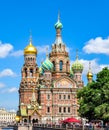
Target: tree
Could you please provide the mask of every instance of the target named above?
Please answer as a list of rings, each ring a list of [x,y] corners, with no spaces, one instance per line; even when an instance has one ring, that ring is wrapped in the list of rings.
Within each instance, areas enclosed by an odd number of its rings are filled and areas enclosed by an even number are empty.
[[[96,81],[91,82],[93,83],[88,83],[87,86],[83,87],[82,89],[77,92],[77,96],[79,101],[79,106],[80,104],[79,110],[78,110],[81,117],[89,119],[89,120],[98,119],[106,121],[109,120],[109,70],[106,66],[104,69],[97,74]]]

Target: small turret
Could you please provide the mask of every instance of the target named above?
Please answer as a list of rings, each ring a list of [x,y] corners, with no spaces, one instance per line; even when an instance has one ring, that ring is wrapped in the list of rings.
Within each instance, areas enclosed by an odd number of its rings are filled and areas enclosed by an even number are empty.
[[[93,74],[91,70],[91,62],[89,62],[89,70],[87,74],[88,83],[91,83],[93,78]]]
[[[78,59],[78,50],[75,52],[77,53],[76,56],[76,60],[72,65],[72,70],[74,74],[74,79],[77,81],[82,81],[82,77],[83,65]]]
[[[72,65],[72,70],[74,73],[77,72],[81,72],[82,74],[83,68],[83,64],[79,62],[78,57],[78,50],[75,52],[77,53],[76,56],[76,60]]]

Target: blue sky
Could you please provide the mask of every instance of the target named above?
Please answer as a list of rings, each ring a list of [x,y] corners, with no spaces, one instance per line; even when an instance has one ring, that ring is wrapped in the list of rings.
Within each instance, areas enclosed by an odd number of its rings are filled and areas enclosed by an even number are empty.
[[[71,61],[71,65],[74,62],[76,54],[76,49],[80,50],[79,51],[79,57],[80,61],[84,64],[83,79],[86,85],[87,82],[86,75],[88,69],[89,65],[88,65],[91,60],[91,65],[92,71],[95,77],[98,72],[105,66],[109,66],[108,64],[109,52],[109,0],[1,0],[0,3],[0,107],[4,107],[9,110],[13,109],[18,110],[18,100],[19,102],[18,91],[19,87],[21,78],[21,69],[23,65],[24,61],[23,52],[24,48],[28,45],[29,41],[30,33],[30,29],[32,32],[33,45],[37,47],[38,51],[37,62],[40,67],[41,61],[45,59],[46,47],[49,47],[49,52],[51,49],[51,44],[55,41],[55,37],[56,33],[55,30],[54,25],[57,21],[58,10],[60,11],[61,21],[63,25],[62,38],[68,49]]]

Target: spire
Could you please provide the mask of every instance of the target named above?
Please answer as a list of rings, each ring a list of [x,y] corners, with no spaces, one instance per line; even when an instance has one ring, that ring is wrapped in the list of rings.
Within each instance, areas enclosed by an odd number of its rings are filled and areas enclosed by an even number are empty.
[[[55,25],[56,33],[56,37],[55,44],[59,45],[60,44],[64,44],[62,40],[61,34],[61,30],[63,27],[62,23],[60,21],[60,12],[58,12],[58,19]]]
[[[32,31],[30,29],[30,43],[28,44],[32,45]]]
[[[58,22],[60,22],[60,12],[58,10]]]
[[[93,75],[91,69],[91,62],[89,62],[89,70],[87,74],[87,78],[89,83],[93,82],[92,81]]]

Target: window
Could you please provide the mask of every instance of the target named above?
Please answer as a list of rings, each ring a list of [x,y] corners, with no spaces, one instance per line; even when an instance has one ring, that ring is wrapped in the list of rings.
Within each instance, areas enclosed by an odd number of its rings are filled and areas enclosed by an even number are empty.
[[[48,93],[47,98],[48,99],[50,99],[50,95]]]
[[[63,61],[60,61],[60,65],[59,63],[60,67],[60,71],[62,71],[63,67]]]
[[[30,77],[33,77],[33,69],[30,69]]]
[[[66,95],[64,95],[64,99],[66,99]]]
[[[27,77],[27,69],[25,68],[24,72],[25,70],[25,77]]]
[[[63,111],[64,111],[65,114],[66,112],[66,108],[65,106]]]
[[[70,113],[70,107],[68,107],[68,113]]]
[[[50,110],[50,107],[47,107],[47,111],[49,114]]]
[[[63,112],[62,111],[62,108],[60,106],[59,108],[59,113]]]
[[[61,95],[59,95],[59,99],[61,99]]]
[[[68,95],[68,99],[70,99],[70,95]]]
[[[55,62],[53,60],[52,64],[53,62],[53,69],[55,72]]]
[[[66,70],[68,73],[69,69],[69,62],[67,60],[66,66]]]

